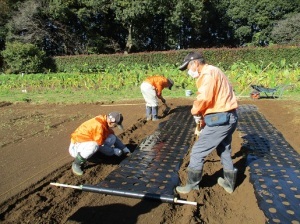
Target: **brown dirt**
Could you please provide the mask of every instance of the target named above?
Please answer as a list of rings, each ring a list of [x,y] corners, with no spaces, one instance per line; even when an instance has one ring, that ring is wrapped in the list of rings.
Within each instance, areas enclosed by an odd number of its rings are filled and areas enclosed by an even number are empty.
[[[116,132],[132,151],[140,144],[142,140],[157,129],[158,122],[145,122],[144,117],[144,102],[140,101],[113,102],[107,106],[101,103],[95,104],[65,105],[44,105],[0,103],[0,172],[1,176],[0,193],[0,223],[147,223],[256,223],[265,223],[267,219],[257,205],[253,187],[249,180],[249,172],[240,153],[242,140],[236,130],[233,140],[233,158],[235,164],[243,174],[238,177],[236,190],[232,194],[228,194],[217,185],[217,175],[221,169],[220,161],[216,153],[212,153],[205,162],[203,178],[200,191],[194,191],[181,198],[199,202],[198,206],[171,204],[92,193],[69,189],[50,186],[49,182],[59,182],[73,185],[88,184],[96,184],[103,180],[110,172],[117,168],[123,158],[101,158],[99,163],[89,163],[85,170],[85,174],[81,177],[74,176],[70,169],[72,159],[68,153],[70,134],[79,124],[93,116],[115,110],[123,112],[125,118],[124,125],[126,129],[122,134],[118,129]],[[270,123],[280,131],[293,148],[299,153],[300,149],[299,127],[300,107],[299,102],[276,99],[240,100],[240,104],[255,104]],[[182,99],[169,99],[168,104],[173,109],[179,106],[192,104],[192,98],[184,98]],[[183,183],[186,177],[185,170],[188,163],[189,154],[184,159],[179,175]],[[169,115],[162,119],[167,120]]]

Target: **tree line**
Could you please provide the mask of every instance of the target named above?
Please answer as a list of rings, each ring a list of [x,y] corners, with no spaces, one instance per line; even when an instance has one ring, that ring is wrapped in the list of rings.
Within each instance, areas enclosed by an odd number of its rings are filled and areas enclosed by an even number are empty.
[[[267,46],[273,44],[279,44],[300,45],[300,0],[192,0],[170,0],[166,1],[160,0],[0,0],[0,51],[4,50],[7,43],[18,42],[26,44],[34,44],[48,56],[53,56],[83,54],[108,54],[120,52],[124,53],[171,50],[177,49],[223,47],[258,46]]]

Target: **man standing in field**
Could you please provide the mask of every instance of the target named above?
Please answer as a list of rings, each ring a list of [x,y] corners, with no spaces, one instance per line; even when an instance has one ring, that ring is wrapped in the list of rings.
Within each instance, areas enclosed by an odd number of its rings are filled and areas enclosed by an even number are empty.
[[[223,167],[223,172],[224,178],[218,178],[218,184],[224,188],[229,193],[233,192],[235,185],[237,173],[237,169],[234,168],[231,156],[231,149],[232,135],[236,128],[238,120],[236,109],[238,105],[235,95],[229,81],[223,72],[218,68],[214,66],[206,64],[203,55],[196,52],[192,52],[185,57],[183,63],[179,68],[180,70],[184,70],[188,69],[188,73],[192,78],[196,79],[196,85],[198,90],[198,94],[190,113],[194,116],[196,124],[200,123],[203,128],[199,135],[198,139],[193,146],[191,150],[190,161],[187,170],[187,174],[188,176],[186,185],[176,187],[176,192],[186,194],[195,189],[199,189],[198,185],[201,181],[204,161],[207,155],[211,153],[215,149],[217,150],[217,154],[220,156]]]
[[[112,155],[120,156],[124,153],[129,155],[130,151],[113,132],[112,128],[118,127],[119,129],[123,129],[122,123],[123,117],[121,113],[117,112],[112,112],[107,115],[100,115],[93,118],[85,122],[78,127],[71,135],[71,142],[69,148],[69,152],[71,156],[75,158],[74,162],[72,164],[72,170],[74,174],[78,175],[82,175],[83,173],[82,167],[87,160],[89,158],[99,150],[102,154],[109,156],[114,156]]]
[[[169,88],[170,91],[171,89],[174,84],[173,80],[166,78],[163,76],[156,76],[148,77],[141,85],[141,91],[144,98],[146,102],[146,116],[147,120],[151,120],[154,121],[158,120],[158,99],[160,99],[165,105],[166,101],[162,95],[162,90],[165,88]]]

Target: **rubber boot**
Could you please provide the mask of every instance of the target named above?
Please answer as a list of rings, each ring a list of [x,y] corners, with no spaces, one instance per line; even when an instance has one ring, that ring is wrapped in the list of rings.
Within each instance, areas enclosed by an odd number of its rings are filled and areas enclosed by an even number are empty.
[[[148,106],[146,106],[146,117],[147,121],[151,120],[152,116],[151,117],[152,107]]]
[[[78,153],[73,163],[72,164],[72,170],[74,174],[79,176],[83,175],[82,165],[86,162],[86,159],[82,158],[84,157],[81,157],[80,153]]]
[[[238,170],[235,167],[234,170],[224,170],[223,175],[224,173],[224,178],[218,178],[218,184],[225,189],[226,192],[231,193],[234,191],[236,181],[237,173]]]
[[[158,106],[154,106],[156,107],[152,107],[152,121],[157,121],[158,119]]]
[[[190,192],[192,190],[199,190],[199,184],[202,178],[202,171],[196,171],[191,169],[187,169],[187,176],[188,174],[187,182],[185,186],[178,186],[176,187],[176,191],[179,193],[186,194]]]

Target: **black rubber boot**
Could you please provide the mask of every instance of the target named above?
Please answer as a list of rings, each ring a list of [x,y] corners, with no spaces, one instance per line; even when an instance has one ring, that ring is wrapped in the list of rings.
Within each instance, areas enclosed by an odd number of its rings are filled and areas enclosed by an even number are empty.
[[[84,157],[81,157],[80,153],[78,153],[73,163],[72,164],[72,170],[75,175],[79,175],[79,176],[83,175],[82,165],[86,162],[86,159],[82,158]]]
[[[226,192],[231,193],[234,191],[236,180],[238,170],[235,167],[234,170],[224,170],[223,175],[224,173],[224,178],[218,178],[218,184],[225,189]]]
[[[192,190],[199,190],[199,184],[202,178],[202,171],[196,171],[191,169],[187,169],[187,176],[188,174],[187,182],[185,186],[178,186],[176,187],[176,191],[179,193],[186,194],[190,192]]]
[[[154,121],[158,120],[158,106],[154,107],[152,107],[152,121]]]
[[[152,116],[151,117],[152,107],[148,106],[146,106],[146,118],[147,120],[151,120]]]

